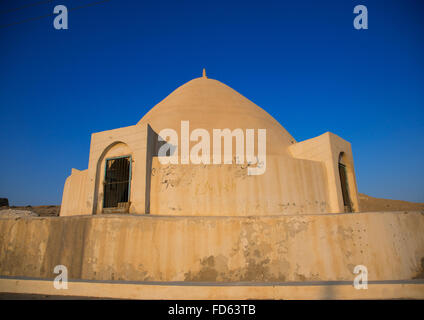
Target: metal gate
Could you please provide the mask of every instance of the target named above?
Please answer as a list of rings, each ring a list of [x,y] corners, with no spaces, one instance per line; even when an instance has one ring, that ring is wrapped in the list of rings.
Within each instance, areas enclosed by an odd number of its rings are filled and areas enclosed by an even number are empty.
[[[123,157],[111,158],[106,160],[105,176],[104,183],[104,199],[103,208],[126,208],[129,201],[130,180],[131,170],[131,156],[125,156]]]

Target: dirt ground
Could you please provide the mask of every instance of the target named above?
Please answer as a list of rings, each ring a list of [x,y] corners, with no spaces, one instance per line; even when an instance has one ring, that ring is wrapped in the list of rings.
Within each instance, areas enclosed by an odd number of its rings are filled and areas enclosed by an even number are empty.
[[[399,200],[395,200],[379,198],[375,198],[361,193],[359,193],[359,200],[361,212],[377,211],[405,211],[424,210],[424,203],[418,203]]]

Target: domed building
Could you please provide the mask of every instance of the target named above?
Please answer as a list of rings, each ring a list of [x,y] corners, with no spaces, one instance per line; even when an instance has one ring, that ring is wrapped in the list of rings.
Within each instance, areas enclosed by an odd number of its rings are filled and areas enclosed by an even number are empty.
[[[424,215],[421,211],[377,212],[359,212],[358,201],[351,147],[348,142],[329,132],[299,143],[268,113],[223,83],[207,78],[204,71],[203,77],[192,80],[178,88],[152,109],[136,125],[92,134],[88,170],[73,170],[65,182],[60,217],[0,218],[0,292],[132,299],[424,299],[423,267],[424,255]],[[68,290],[57,290],[52,284],[58,277],[58,267],[65,268],[70,283]]]
[[[329,213],[359,211],[357,192],[351,147],[349,143],[336,135],[328,132],[309,140],[298,142],[268,113],[234,90],[217,80],[209,79],[204,71],[203,76],[192,80],[178,88],[148,112],[136,125],[92,134],[88,170],[73,169],[65,184],[60,216],[88,214],[119,213],[172,215],[225,216],[240,216]],[[172,143],[163,136],[162,132],[174,132],[179,136]],[[160,150],[164,145],[168,145],[167,154],[161,155]],[[190,161],[197,152],[202,161]],[[173,161],[160,161],[165,156],[172,157]],[[261,131],[263,140],[258,139]],[[249,174],[256,169],[257,174]]]

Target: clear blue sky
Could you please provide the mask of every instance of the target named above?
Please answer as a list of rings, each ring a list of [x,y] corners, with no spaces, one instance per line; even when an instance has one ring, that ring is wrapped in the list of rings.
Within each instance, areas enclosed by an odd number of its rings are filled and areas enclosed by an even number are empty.
[[[269,112],[299,141],[331,131],[352,143],[359,191],[373,196],[424,202],[424,58],[424,0],[366,0],[226,1],[135,1],[111,0],[103,3],[69,12],[69,30],[54,30],[52,16],[7,27],[0,28],[0,197],[7,197],[12,205],[60,204],[64,182],[72,168],[87,169],[91,133],[135,124],[152,107],[180,85],[200,75],[204,66],[209,77],[224,82]],[[64,4],[70,9],[95,0],[54,1],[12,12],[3,12],[39,1],[0,0],[0,25],[49,14],[57,4]],[[367,5],[369,13],[369,29],[358,31],[353,28],[353,7],[359,4]]]

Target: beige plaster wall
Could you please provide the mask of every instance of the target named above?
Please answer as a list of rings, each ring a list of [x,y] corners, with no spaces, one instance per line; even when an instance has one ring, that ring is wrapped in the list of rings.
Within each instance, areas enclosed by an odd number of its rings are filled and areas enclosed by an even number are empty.
[[[315,281],[354,281],[353,267],[360,264],[368,268],[369,280],[404,280],[424,277],[424,214],[419,212],[371,213],[306,215],[255,217],[174,217],[147,215],[113,215],[8,219],[0,219],[0,275],[52,278],[54,266],[61,264],[67,266],[70,279],[157,281]]]
[[[101,214],[103,203],[103,185],[105,160],[110,157],[132,155],[132,166],[129,213],[141,214],[204,215],[259,215],[343,212],[344,208],[338,169],[338,157],[342,151],[346,161],[350,195],[353,211],[358,212],[359,207],[351,147],[348,142],[329,132],[315,138],[298,143],[280,124],[265,111],[223,83],[205,77],[192,80],[177,89],[148,112],[136,125],[92,134],[88,167],[83,176],[76,171],[68,179],[64,189],[61,216],[84,214]],[[212,138],[213,129],[255,129],[255,153],[257,149],[257,129],[267,129],[267,168],[264,175],[248,177],[246,167],[241,165],[183,165],[161,166],[156,157],[152,158],[151,173],[150,165],[152,142],[148,143],[148,127],[158,134],[162,129],[172,128],[180,135],[181,121],[190,121],[190,131],[199,128],[207,129]],[[198,142],[190,141],[191,147]]]
[[[328,194],[329,212],[335,213],[338,212],[344,212],[344,206],[339,172],[338,165],[340,153],[343,153],[346,164],[350,201],[351,200],[353,212],[360,212],[355,172],[354,171],[353,157],[350,143],[334,134],[329,131],[317,137],[294,144],[288,148],[293,157],[301,159],[305,159],[323,162],[325,168]]]
[[[87,197],[88,193],[87,188],[87,170],[80,171],[76,169],[72,169],[72,173],[66,180],[63,193],[61,209],[60,210],[60,216],[67,216],[83,214],[91,214],[87,209]]]
[[[289,285],[276,283],[272,285],[261,283],[253,285],[242,285],[238,284],[222,286],[218,284],[214,285],[208,283],[207,285],[179,284],[123,283],[73,281],[68,284],[68,290],[56,290],[51,281],[29,280],[10,278],[0,279],[0,292],[24,294],[34,294],[77,297],[90,297],[124,299],[156,299],[160,300],[169,299],[175,300],[196,299],[230,300],[273,299],[294,300],[315,299],[424,299],[424,283],[370,283],[367,290],[357,290],[350,284],[329,284],[313,285],[295,284]]]
[[[92,135],[88,171],[89,178],[87,187],[88,191],[88,200],[92,207],[92,214],[101,213],[101,208],[97,206],[101,201],[103,194],[103,189],[102,180],[105,172],[101,170],[107,157],[114,155],[125,155],[130,151],[132,156],[132,175],[130,197],[131,204],[129,209],[130,213],[145,213],[145,200],[146,162],[146,150],[147,130],[147,126],[130,126],[122,128],[96,133]],[[120,151],[113,148],[118,144],[126,145],[126,149]]]
[[[84,181],[81,179],[77,171],[73,172],[66,182],[63,194],[63,200],[60,215],[100,214],[102,210],[104,170],[105,162],[107,158],[116,156],[131,155],[132,159],[132,168],[130,196],[131,205],[129,209],[130,213],[145,213],[145,207],[146,157],[146,145],[147,135],[146,126],[131,126],[92,134],[88,169],[83,171],[85,175]],[[77,199],[83,189],[85,195],[79,204],[71,202]]]
[[[153,157],[150,192],[146,192],[146,162],[147,126],[137,125],[93,134],[90,152],[89,169],[82,171],[74,170],[72,175],[68,178],[64,189],[61,216],[76,214],[102,214],[104,167],[107,158],[128,155],[132,156],[130,198],[130,213],[146,213],[146,195],[150,201],[150,214],[190,215],[249,215],[294,214],[336,212],[344,211],[338,167],[338,157],[343,151],[348,170],[349,191],[354,211],[359,211],[356,185],[351,147],[349,143],[333,134],[326,133],[316,138],[291,145],[289,149],[290,155],[267,155],[266,172],[261,176],[248,176],[246,165],[161,165],[157,157]]]
[[[320,162],[296,159],[283,156],[268,156],[265,174],[256,176],[247,174],[247,166],[234,164],[230,165],[161,165],[157,158],[153,158],[152,173],[151,202],[151,214],[188,215],[204,215],[225,216],[232,215],[236,216],[286,214],[319,213],[328,212],[326,176],[324,168]]]

